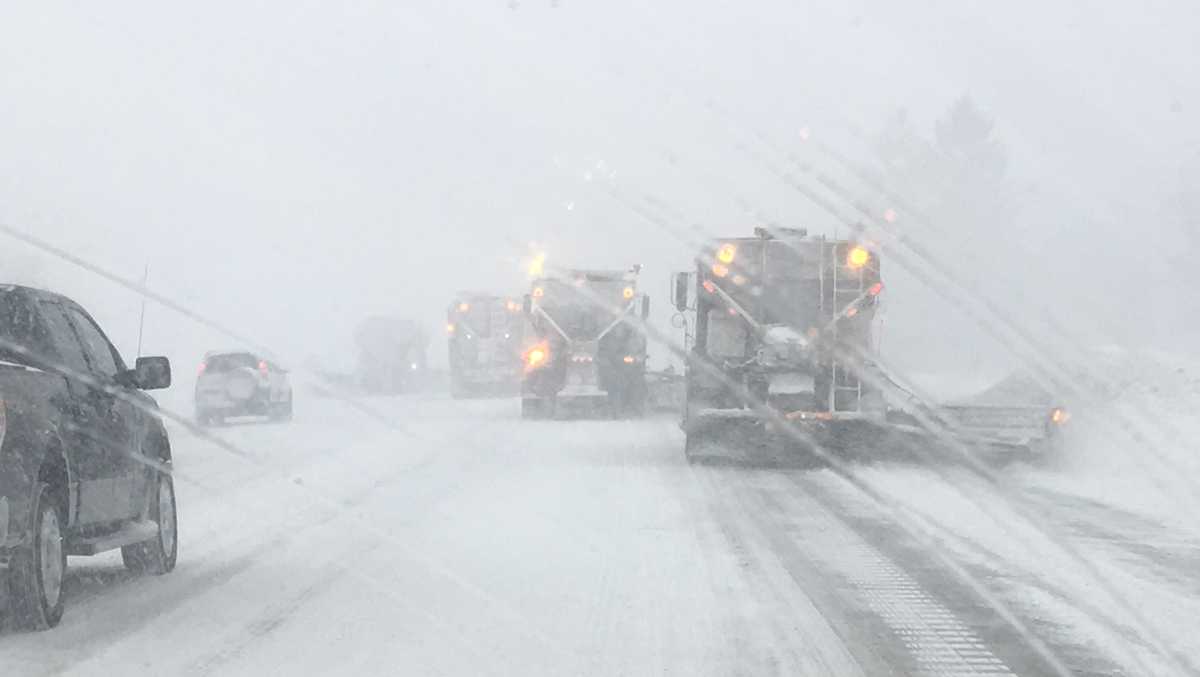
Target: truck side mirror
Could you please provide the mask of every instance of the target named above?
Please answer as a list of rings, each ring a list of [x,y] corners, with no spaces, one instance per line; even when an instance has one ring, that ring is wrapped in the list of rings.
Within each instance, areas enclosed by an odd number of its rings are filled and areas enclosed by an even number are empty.
[[[690,275],[685,272],[681,272],[674,275],[672,300],[674,305],[679,312],[685,312],[688,308],[688,299],[690,284]]]
[[[136,361],[133,377],[136,387],[143,390],[153,390],[169,388],[172,381],[171,367],[167,357],[139,357]]]
[[[644,323],[648,319],[650,312],[650,297],[647,295],[643,295],[642,299],[641,310],[641,317]]]
[[[525,294],[523,298],[523,313],[528,316],[532,313],[532,298],[529,294]]]

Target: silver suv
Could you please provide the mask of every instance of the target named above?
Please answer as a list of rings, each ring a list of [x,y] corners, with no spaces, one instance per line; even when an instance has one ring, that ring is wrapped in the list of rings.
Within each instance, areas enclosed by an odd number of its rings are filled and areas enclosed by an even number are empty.
[[[209,352],[200,365],[195,392],[196,421],[201,425],[222,424],[227,417],[244,416],[264,416],[277,421],[290,420],[293,412],[293,394],[288,372],[269,360],[246,351]]]

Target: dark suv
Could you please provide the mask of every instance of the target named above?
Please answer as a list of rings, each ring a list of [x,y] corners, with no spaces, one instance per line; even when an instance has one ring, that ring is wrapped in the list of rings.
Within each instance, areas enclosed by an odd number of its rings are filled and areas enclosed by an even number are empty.
[[[170,363],[163,357],[139,358],[130,370],[95,321],[77,304],[62,296],[23,287],[4,285],[0,287],[0,571],[8,584],[8,614],[20,628],[43,629],[56,625],[64,612],[63,587],[67,555],[92,555],[120,547],[128,569],[162,575],[174,569],[177,551],[176,512],[169,440],[153,399],[140,391],[170,386]]]

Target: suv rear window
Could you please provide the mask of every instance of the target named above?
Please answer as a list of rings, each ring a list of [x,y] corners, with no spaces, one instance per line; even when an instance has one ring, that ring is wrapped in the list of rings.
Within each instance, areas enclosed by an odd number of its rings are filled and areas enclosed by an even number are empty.
[[[205,362],[205,373],[226,373],[243,367],[257,368],[259,363],[259,359],[253,355],[248,353],[233,353],[229,354],[214,355],[207,358]]]

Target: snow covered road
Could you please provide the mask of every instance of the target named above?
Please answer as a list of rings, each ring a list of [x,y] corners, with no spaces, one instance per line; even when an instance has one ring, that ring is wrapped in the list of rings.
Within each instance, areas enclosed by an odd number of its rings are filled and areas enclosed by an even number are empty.
[[[369,403],[399,425],[393,430],[336,401],[308,400],[289,425],[233,425],[214,432],[250,455],[242,458],[180,429],[173,430],[182,538],[178,569],[163,578],[132,578],[116,556],[72,560],[67,617],[53,632],[0,635],[0,664],[5,674],[135,675],[384,674],[1041,675],[1062,670],[1091,674],[1143,674],[1167,669],[1108,606],[1081,618],[1068,561],[1043,566],[1012,546],[1013,536],[971,506],[945,477],[921,468],[868,468],[863,477],[914,511],[952,512],[955,539],[928,549],[829,471],[774,471],[688,466],[674,420],[522,422],[515,401],[394,400]],[[1102,520],[1110,531],[1100,534],[1087,519],[1107,508],[1050,500],[1031,487],[1026,495],[1060,507],[1048,510],[1123,588],[1155,601],[1175,591],[1196,600],[1195,544],[1179,533],[1161,534],[1134,553],[1112,544],[1142,525]],[[1048,660],[983,598],[994,597],[1046,646]],[[1197,648],[1181,629],[1163,641],[1184,657]],[[963,583],[955,567],[982,582],[980,590]],[[1113,633],[1129,646],[1106,644]]]

